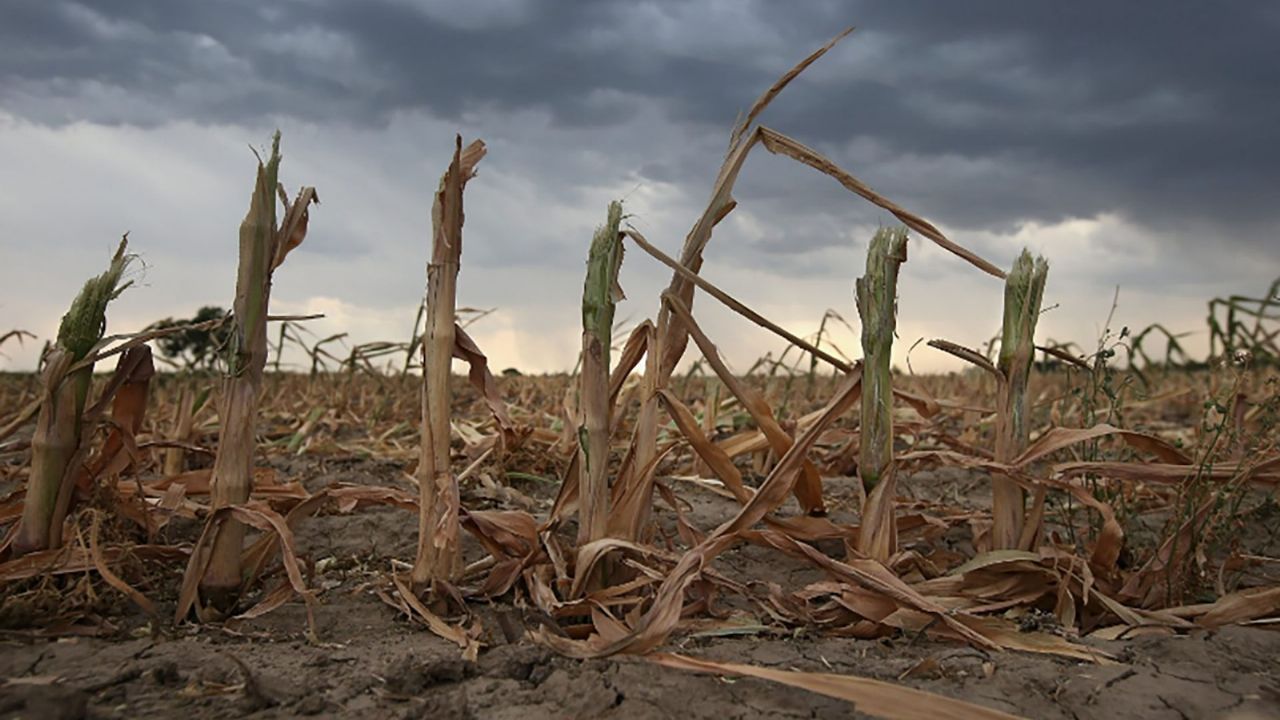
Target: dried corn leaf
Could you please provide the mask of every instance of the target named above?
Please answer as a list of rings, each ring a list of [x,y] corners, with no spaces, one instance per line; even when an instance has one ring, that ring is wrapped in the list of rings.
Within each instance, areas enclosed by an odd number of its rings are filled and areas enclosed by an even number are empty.
[[[708,439],[692,413],[674,394],[664,389],[659,391],[659,397],[678,428],[695,451],[730,491],[740,504],[745,504],[753,493],[744,486],[741,474],[728,455]]]
[[[899,219],[903,224],[934,242],[941,247],[989,274],[1004,279],[1005,273],[993,264],[946,238],[936,227],[885,198],[820,154],[787,136],[765,127],[759,127],[760,139],[766,149],[773,153],[786,155],[833,178],[847,189],[889,212]]]
[[[1229,624],[1235,624],[1270,616],[1280,613],[1280,586],[1266,588],[1252,588],[1240,591],[1224,596],[1208,607],[1207,611],[1196,621],[1200,626],[1214,628]]]
[[[89,551],[94,567],[102,578],[112,587],[121,592],[149,616],[155,616],[157,612],[154,603],[142,593],[131,586],[111,570],[103,554],[99,541],[101,518],[100,513],[94,512],[88,541]]]
[[[647,656],[648,661],[664,666],[687,671],[753,677],[848,701],[854,704],[858,712],[880,717],[904,720],[937,720],[941,718],[972,718],[976,720],[1010,720],[1018,717],[997,710],[936,694],[867,678],[827,673],[792,671],[735,663],[720,662],[667,653],[657,653]]]
[[[1187,465],[1192,461],[1186,454],[1171,444],[1153,435],[1119,428],[1106,424],[1099,424],[1092,427],[1080,429],[1058,427],[1050,429],[1030,444],[1027,449],[1009,464],[1018,467],[1025,466],[1059,450],[1084,442],[1110,436],[1117,437],[1136,450],[1149,453],[1166,463]]]
[[[719,554],[738,542],[738,534],[754,525],[783,502],[794,484],[798,469],[813,444],[830,423],[849,410],[857,398],[860,385],[858,375],[845,376],[835,395],[825,408],[822,416],[783,456],[757,492],[735,517],[718,527],[700,544],[683,555],[661,584],[650,607],[627,637],[613,642],[605,642],[597,638],[583,642],[558,637],[542,630],[534,632],[534,637],[559,652],[575,657],[601,657],[621,652],[640,653],[647,652],[662,643],[677,626],[684,607],[685,592],[698,578],[706,565]]]
[[[462,657],[464,661],[473,662],[477,659],[480,646],[479,642],[459,626],[451,625],[429,609],[398,576],[392,574],[392,581],[400,597],[414,613],[424,621],[429,629],[437,635],[458,645],[462,650]]]
[[[701,329],[687,306],[667,291],[663,296],[664,300],[681,322],[719,378],[730,392],[749,413],[768,441],[771,449],[780,457],[787,453],[793,442],[792,437],[782,429],[762,395],[745,384],[731,372],[720,357],[718,350]],[[803,458],[799,468],[800,476],[794,484],[795,493],[803,511],[816,515],[826,512],[823,499],[821,479],[816,468],[808,459]]]

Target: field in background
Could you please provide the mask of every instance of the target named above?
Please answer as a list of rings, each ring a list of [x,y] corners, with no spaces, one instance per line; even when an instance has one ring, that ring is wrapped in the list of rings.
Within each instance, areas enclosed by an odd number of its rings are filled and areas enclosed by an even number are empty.
[[[539,627],[560,626],[517,590],[471,608],[469,626],[483,648],[475,665],[458,659],[458,645],[413,627],[421,618],[389,606],[388,573],[409,567],[416,541],[415,513],[359,502],[332,507],[297,523],[294,549],[318,601],[318,644],[304,642],[308,623],[298,603],[198,633],[164,619],[176,601],[182,563],[208,511],[208,473],[218,432],[216,385],[208,375],[157,375],[147,420],[138,435],[139,477],[100,487],[71,523],[94,531],[105,561],[159,609],[150,617],[93,572],[83,534],[71,548],[81,560],[60,568],[33,566],[20,578],[6,562],[0,618],[9,641],[0,673],[16,679],[27,665],[56,685],[21,689],[56,706],[128,707],[135,713],[215,715],[269,711],[286,716],[344,711],[378,716],[435,711],[449,716],[560,712],[579,717],[717,717],[746,702],[758,715],[844,717],[843,703],[757,681],[726,685],[710,676],[676,675],[645,663],[602,661],[579,665],[522,638]],[[1279,639],[1263,625],[1215,634],[1144,623],[1127,626],[1089,600],[1063,604],[1071,568],[1038,558],[1020,558],[965,572],[986,527],[990,490],[983,472],[922,460],[905,467],[896,504],[905,562],[897,567],[908,584],[926,586],[962,574],[1027,652],[962,651],[962,644],[878,630],[867,641],[847,638],[839,596],[813,562],[747,544],[726,553],[709,568],[723,588],[712,605],[689,614],[672,640],[681,652],[729,662],[878,678],[1035,717],[1106,717],[1120,709],[1157,716],[1169,701],[1192,717],[1235,706],[1264,707]],[[268,375],[259,426],[258,499],[283,514],[327,490],[356,487],[416,496],[418,379],[358,372]],[[1210,602],[1221,595],[1280,585],[1280,513],[1273,482],[1239,483],[1228,491],[1207,477],[1125,482],[1088,478],[1090,492],[1113,507],[1126,539],[1116,572],[1132,578],[1151,566],[1197,497],[1219,497],[1188,539],[1177,574],[1162,575],[1156,606]],[[574,387],[571,376],[499,378],[513,420],[531,430],[516,449],[494,452],[491,417],[480,395],[464,384],[454,402],[453,452],[464,508],[481,513],[525,512],[546,519],[572,457],[563,408]],[[1275,371],[1149,369],[1147,388],[1133,372],[1109,372],[1101,382],[1079,368],[1057,367],[1037,376],[1031,388],[1036,426],[1094,419],[1123,423],[1188,449],[1201,448],[1222,420],[1205,400],[1275,388]],[[900,456],[981,447],[990,439],[992,383],[978,372],[897,379],[940,407],[929,419],[907,405],[896,410]],[[686,446],[668,454],[661,467],[656,546],[674,554],[736,512],[733,498]],[[825,479],[830,522],[855,527],[858,513],[855,412],[824,431],[811,452]],[[719,446],[752,448],[753,422],[731,397],[719,402],[720,383],[696,371],[672,384]],[[830,373],[744,377],[768,400],[783,427],[797,427],[834,389]],[[1096,515],[1065,493],[1048,504],[1046,517],[1053,546],[1087,551],[1102,530]],[[1103,441],[1056,455],[1054,463],[1129,461],[1136,452],[1121,443]],[[165,443],[184,422],[185,397],[207,395],[191,416],[180,474],[164,476]],[[20,431],[4,446],[2,492],[21,493],[25,433]],[[747,486],[758,487],[779,458],[759,446],[734,456]],[[482,593],[488,555],[480,543],[466,537],[464,593]],[[21,407],[39,387],[35,376],[8,375],[0,383],[3,407]],[[244,600],[251,608],[284,579],[278,564]],[[839,558],[849,537],[816,539],[813,546]],[[25,644],[40,636],[81,638],[69,645]],[[777,516],[804,520],[792,501]],[[678,436],[670,424],[660,431],[660,443]],[[1098,652],[1090,661],[1060,655]],[[147,531],[129,517],[151,517]]]

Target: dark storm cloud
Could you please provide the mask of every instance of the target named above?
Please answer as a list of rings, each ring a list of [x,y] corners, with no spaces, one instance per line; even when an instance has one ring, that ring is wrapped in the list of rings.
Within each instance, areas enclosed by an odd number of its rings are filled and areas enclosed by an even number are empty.
[[[966,202],[967,216],[974,225],[1001,221],[1003,205],[1043,220],[1090,214],[1111,206],[1149,224],[1168,225],[1200,212],[1254,232],[1274,229],[1276,213],[1265,189],[1277,187],[1280,148],[1272,139],[1280,114],[1280,17],[1269,3],[1015,3],[937,3],[923,13],[904,3],[869,3],[858,22],[889,37],[885,73],[892,82],[857,81],[843,93],[828,93],[780,108],[778,121],[802,135],[837,143],[852,132],[874,138],[896,153],[991,158],[1025,165],[1030,172],[995,189],[1012,193],[1006,201]],[[951,188],[945,191],[969,196],[975,188]],[[1040,174],[1055,174],[1057,182],[1044,182]],[[984,57],[983,45],[1001,50]]]
[[[0,108],[51,125],[80,120],[148,125],[175,119],[231,123],[285,115],[315,121],[379,126],[397,111],[424,110],[439,118],[542,109],[559,128],[600,128],[621,123],[637,102],[652,105],[694,137],[724,131],[736,113],[781,71],[848,22],[861,29],[772,107],[766,121],[827,153],[887,194],[956,228],[1009,229],[1022,220],[1049,222],[1112,211],[1157,230],[1175,230],[1191,221],[1220,230],[1224,241],[1276,248],[1279,145],[1272,138],[1280,120],[1280,15],[1270,3],[1129,2],[1035,3],[673,2],[502,0],[461,5],[403,0],[248,2],[242,1],[102,0],[87,4],[44,0],[7,3],[0,29]],[[796,196],[775,176],[747,174],[739,193],[777,221],[790,213],[823,219],[805,224],[815,228],[881,221],[879,214],[845,201],[839,187],[812,181],[813,193]],[[714,154],[646,151],[644,137],[632,137],[622,156],[636,157],[639,176],[701,189],[715,168]],[[836,233],[816,232],[791,240],[792,248],[843,242]]]

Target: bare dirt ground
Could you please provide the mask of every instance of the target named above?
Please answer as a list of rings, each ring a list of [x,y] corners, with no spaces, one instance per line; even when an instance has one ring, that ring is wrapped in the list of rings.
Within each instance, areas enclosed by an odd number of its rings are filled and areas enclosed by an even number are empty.
[[[174,577],[156,583],[162,618],[155,622],[123,605],[108,621],[117,629],[108,637],[34,637],[33,631],[11,630],[0,636],[0,717],[49,718],[237,717],[282,718],[317,716],[384,718],[861,718],[848,703],[765,681],[694,674],[630,657],[585,662],[563,658],[521,636],[520,628],[537,622],[522,610],[502,605],[472,606],[484,629],[484,647],[475,663],[461,660],[458,648],[414,624],[378,599],[371,586],[395,559],[412,558],[416,529],[412,515],[386,508],[344,515],[325,515],[306,520],[298,533],[299,550],[316,563],[311,585],[322,589],[317,615],[320,644],[306,640],[303,606],[296,602],[258,619],[226,627],[172,626],[173,598],[162,596],[160,586],[177,587]],[[1046,655],[989,653],[920,636],[864,640],[823,636],[771,626],[765,624],[678,635],[669,649],[695,656],[786,669],[842,673],[901,683],[1031,718],[1280,718],[1280,631],[1235,627],[1183,636],[1150,635],[1109,642],[1082,640],[1117,657],[1115,664],[1084,663]],[[398,463],[370,460],[272,461],[312,491],[338,481],[407,487]],[[787,586],[818,579],[815,569],[749,545],[727,553],[715,566],[728,575],[772,579]],[[707,528],[732,513],[732,502],[695,486],[680,486],[692,522]],[[544,504],[553,490],[530,483],[521,489]],[[175,524],[174,534],[194,534],[194,528]]]

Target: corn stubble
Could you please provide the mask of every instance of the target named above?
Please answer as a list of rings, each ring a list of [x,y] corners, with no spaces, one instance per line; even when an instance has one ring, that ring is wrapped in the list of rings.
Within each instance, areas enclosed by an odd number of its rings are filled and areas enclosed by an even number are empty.
[[[869,495],[865,504],[859,535],[859,548],[868,555],[885,563],[896,550],[897,532],[893,510],[896,479],[893,463],[893,431],[892,349],[896,328],[897,283],[900,267],[907,259],[907,228],[881,228],[869,244],[865,274],[856,281],[855,290],[856,306],[862,322],[861,342],[863,347],[862,388],[859,434],[860,448],[858,470],[859,478]]]
[[[1030,434],[1028,386],[1033,368],[1035,331],[1040,312],[1048,271],[1047,261],[1041,257],[1034,258],[1024,249],[1006,278],[1001,342],[996,367],[998,371],[997,412],[995,443],[995,459],[1009,464],[1026,449]],[[1027,524],[1024,491],[1013,479],[996,475],[992,480],[993,545],[995,549],[1030,548],[1036,546],[1044,500],[1043,492],[1037,493],[1032,523]]]
[[[127,253],[127,237],[122,239],[105,272],[87,281],[61,320],[56,340],[44,359],[45,367],[41,380],[43,398],[32,439],[31,472],[18,533],[13,543],[14,552],[19,554],[59,547],[65,507],[59,513],[60,497],[68,494],[76,472],[73,461],[82,443],[82,421],[93,378],[94,363],[90,357],[105,334],[107,305],[131,285],[122,278],[135,257]]]
[[[98,401],[86,410],[89,368],[102,335],[102,308],[118,291],[127,260],[123,244],[107,274],[91,283],[49,360],[42,401],[29,403],[4,423],[0,438],[39,412],[19,548],[30,556],[0,563],[0,582],[25,581],[56,562],[60,573],[92,571],[150,613],[155,605],[113,569],[130,552],[172,562],[184,554],[174,547],[103,542],[95,509],[85,543],[54,558],[59,531],[70,496],[67,484],[102,483],[118,496],[117,512],[154,535],[172,516],[206,519],[179,592],[177,615],[213,618],[232,609],[248,583],[265,576],[279,556],[278,584],[241,615],[254,618],[299,597],[314,628],[315,598],[293,539],[293,528],[315,513],[388,505],[417,515],[418,543],[411,572],[378,576],[367,585],[385,603],[475,658],[485,635],[477,620],[450,599],[510,602],[540,617],[535,627],[510,628],[573,658],[652,652],[694,621],[735,632],[747,610],[720,620],[725,594],[743,600],[752,622],[873,640],[897,633],[1100,662],[1108,655],[1073,638],[1088,631],[1115,637],[1147,624],[1172,632],[1262,618],[1280,609],[1275,588],[1232,588],[1214,602],[1174,607],[1163,587],[1186,577],[1195,538],[1229,490],[1280,482],[1275,437],[1217,443],[1196,455],[1156,435],[1102,423],[1066,401],[1074,375],[1039,377],[1055,425],[1031,441],[1034,340],[1048,264],[1024,251],[1007,274],[798,141],[758,123],[762,113],[795,77],[847,35],[847,30],[782,76],[733,127],[724,164],[676,259],[624,224],[621,204],[612,202],[591,244],[583,287],[581,373],[571,380],[510,378],[501,394],[482,353],[458,322],[464,190],[486,152],[483,142],[456,142],[435,194],[422,337],[355,347],[345,360],[321,348],[336,335],[308,347],[283,327],[279,339],[302,343],[313,365],[310,377],[265,376],[271,274],[305,236],[311,187],[289,203],[279,185],[278,135],[258,175],[240,237],[240,267],[213,469],[185,471],[182,452],[210,445],[211,425],[197,420],[204,393],[190,385],[160,400],[171,410],[163,477],[147,478],[132,451],[149,394],[150,360],[133,337]],[[732,187],[756,145],[813,168],[902,223],[874,233],[855,293],[864,356],[859,363],[823,349],[823,331],[807,340],[776,324],[699,274],[714,229],[736,208]],[[1005,283],[1004,324],[997,358],[939,339],[929,344],[971,363],[996,380],[994,396],[970,377],[894,379],[892,371],[899,269],[907,257],[908,231]],[[915,717],[1004,717],[1000,713],[887,683],[658,654],[651,661],[684,670],[758,677],[857,702],[859,710]],[[255,431],[264,401],[287,425],[272,428],[273,452],[363,452],[416,466],[417,490],[342,484],[314,492],[262,469],[254,482]],[[731,370],[693,309],[698,291],[790,345],[809,363],[806,389]],[[898,476],[937,466],[963,469],[992,479],[991,551],[963,558],[930,542],[969,523],[980,546],[986,515],[897,498]],[[1140,567],[1122,563],[1124,517],[1082,478],[1120,484],[1143,507],[1168,506],[1172,488],[1192,485],[1205,491]],[[639,322],[616,353],[614,327],[623,250],[628,241],[673,272],[652,321]],[[821,571],[825,579],[798,589],[728,577],[713,568],[717,557],[749,544]],[[858,527],[829,516],[823,476],[848,475],[855,465],[861,513]],[[687,513],[677,487],[687,481],[734,503],[713,528]],[[1222,423],[1237,434],[1268,427],[1264,401],[1249,405],[1241,382]],[[534,517],[536,503],[500,477],[562,476],[548,517]],[[1020,632],[1003,612],[1051,607],[1065,634]],[[1047,532],[1046,494],[1063,495],[1090,518],[1078,539],[1075,513]],[[701,389],[671,382],[691,340],[708,372]],[[85,462],[84,427],[96,427],[109,404],[114,422],[98,454]],[[463,412],[450,373],[453,358],[466,361],[475,401]],[[470,493],[520,510],[464,507],[461,482],[468,478]],[[463,568],[460,533],[466,531],[487,557]],[[653,519],[656,496],[672,510],[675,533]],[[1102,458],[1078,452],[1106,442],[1128,454]],[[1088,369],[1089,364],[1058,348],[1049,357]],[[820,549],[826,540],[845,544],[843,560]],[[468,464],[455,472],[453,446],[463,444]],[[420,353],[422,381],[407,377],[415,353]],[[970,420],[974,413],[994,417],[994,432]],[[909,434],[912,447],[895,454],[894,439]],[[816,379],[819,362],[834,370],[829,383]],[[900,553],[898,533],[921,533]],[[276,193],[284,200],[285,218],[276,225]],[[340,369],[326,386],[325,357]],[[262,534],[244,549],[246,525]],[[736,428],[721,438],[718,417]],[[701,422],[687,403],[703,402]],[[264,383],[279,384],[263,402]],[[577,533],[563,530],[577,513]]]
[[[617,280],[623,257],[622,237],[619,233],[622,215],[622,203],[614,201],[609,205],[606,222],[596,232],[590,247],[582,300],[582,336],[580,394],[583,417],[578,430],[580,485],[578,542],[581,547],[607,536],[609,531],[610,495],[608,479],[611,415],[609,384],[612,331],[616,303],[624,298]]]
[[[272,275],[290,252],[303,242],[307,231],[310,203],[318,201],[314,188],[303,187],[291,204],[278,178],[281,156],[279,151],[280,133],[275,133],[266,163],[259,160],[250,205],[239,231],[239,259],[230,344],[226,352],[227,375],[224,379],[219,409],[220,429],[211,482],[212,507],[215,511],[248,503],[252,491],[258,409],[268,351],[267,321]],[[207,557],[192,556],[192,563],[201,563],[200,592],[209,605],[224,612],[234,606],[243,580],[241,562],[246,527],[239,520],[228,518],[216,528]],[[284,220],[277,225],[277,194],[285,208]]]
[[[413,588],[419,591],[429,588],[439,592],[456,577],[461,565],[458,537],[460,503],[456,478],[451,471],[450,432],[451,403],[450,372],[457,336],[456,327],[456,296],[462,249],[463,191],[486,152],[484,142],[477,140],[463,149],[460,135],[456,140],[451,163],[441,180],[432,205],[432,251],[427,271],[426,330],[421,344],[423,369],[421,388],[422,410],[422,442],[417,478],[420,490],[419,540],[412,575]]]

